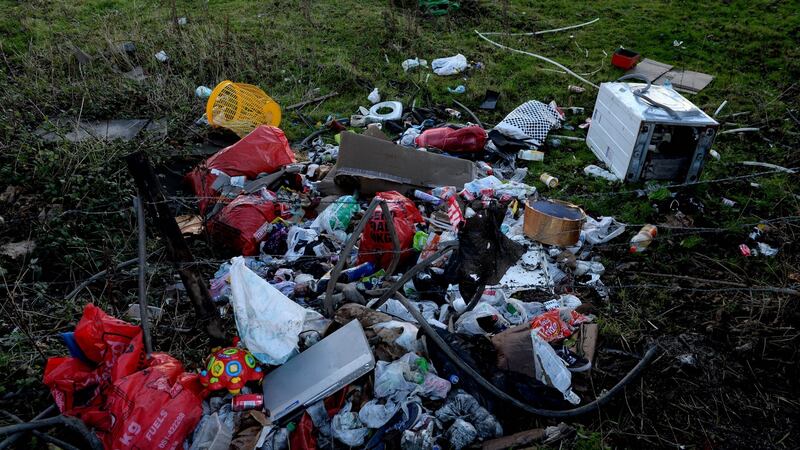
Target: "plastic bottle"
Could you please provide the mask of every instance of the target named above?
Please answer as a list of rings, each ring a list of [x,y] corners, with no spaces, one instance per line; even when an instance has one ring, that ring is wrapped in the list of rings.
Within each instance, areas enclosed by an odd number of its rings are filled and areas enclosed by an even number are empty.
[[[350,283],[359,280],[376,272],[375,265],[371,262],[366,262],[342,271],[336,283]],[[315,291],[321,293],[327,289],[327,285],[330,279],[330,273],[327,273],[317,282]]]
[[[347,229],[353,216],[360,210],[360,206],[354,196],[349,195],[339,198],[332,206],[332,210],[329,219],[330,229],[335,230],[339,229],[343,230]]]
[[[481,126],[469,126],[458,129],[445,127],[429,129],[420,134],[415,140],[417,147],[427,147],[436,148],[446,152],[461,153],[475,153],[483,150],[487,139],[487,133]]]
[[[643,226],[637,234],[630,240],[630,253],[635,253],[644,251],[650,244],[657,235],[657,227],[654,225],[648,224]]]
[[[422,201],[431,203],[435,205],[439,205],[444,202],[439,198],[426,192],[418,190],[414,190],[414,196],[415,198]]]

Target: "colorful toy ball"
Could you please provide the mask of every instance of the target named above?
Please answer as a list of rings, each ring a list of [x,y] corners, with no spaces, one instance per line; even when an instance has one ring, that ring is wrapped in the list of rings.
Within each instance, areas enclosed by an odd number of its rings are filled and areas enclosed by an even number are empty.
[[[238,394],[248,381],[260,381],[264,376],[262,369],[257,366],[257,361],[249,351],[235,347],[227,347],[215,350],[209,359],[206,368],[200,372],[200,380],[202,384],[212,390],[226,389],[232,394]]]

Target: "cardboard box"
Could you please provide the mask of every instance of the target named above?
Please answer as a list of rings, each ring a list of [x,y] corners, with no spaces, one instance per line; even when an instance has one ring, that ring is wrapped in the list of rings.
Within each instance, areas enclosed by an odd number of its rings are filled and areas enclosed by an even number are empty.
[[[347,132],[343,132],[336,166],[317,187],[322,194],[352,193],[354,189],[359,189],[360,193],[370,195],[378,192],[395,190],[410,196],[414,189],[430,189],[435,187],[451,185],[461,189],[465,183],[472,181],[477,176],[474,164],[467,160],[406,148],[379,138]]]

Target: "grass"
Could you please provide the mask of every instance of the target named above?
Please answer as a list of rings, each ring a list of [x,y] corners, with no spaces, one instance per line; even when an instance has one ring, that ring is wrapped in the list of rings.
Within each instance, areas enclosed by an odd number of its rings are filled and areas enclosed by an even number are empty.
[[[800,94],[800,17],[796,2],[750,1],[690,2],[686,1],[512,2],[468,1],[456,15],[429,17],[386,1],[308,0],[174,2],[176,15],[188,17],[187,26],[172,26],[172,3],[125,1],[0,1],[0,51],[0,192],[10,185],[20,188],[15,201],[0,203],[0,244],[33,238],[37,251],[23,261],[0,257],[4,292],[0,367],[8,373],[2,398],[26,418],[50,400],[38,382],[45,356],[64,353],[54,334],[71,329],[89,299],[118,314],[135,298],[135,281],[128,272],[115,274],[80,295],[78,301],[64,302],[63,297],[77,282],[135,254],[135,221],[129,205],[134,190],[120,156],[143,148],[159,163],[188,154],[207,132],[191,125],[205,106],[193,96],[194,88],[227,79],[258,84],[283,106],[300,101],[309,93],[339,91],[339,96],[302,111],[313,124],[352,114],[375,86],[383,97],[423,106],[450,105],[454,98],[475,109],[487,88],[502,93],[497,112],[478,112],[484,123],[495,123],[518,104],[530,99],[592,109],[595,93],[572,94],[566,87],[579,82],[534,59],[491,47],[472,31],[536,31],[599,19],[598,23],[580,29],[537,37],[495,37],[502,44],[548,56],[597,82],[615,79],[621,73],[609,64],[609,55],[619,46],[634,49],[647,57],[716,76],[712,84],[691,100],[709,113],[728,100],[723,115],[748,111],[747,115],[724,119],[725,127],[762,126],[762,134],[719,136],[714,147],[723,159],[707,163],[703,181],[763,171],[736,163],[755,159],[794,168],[799,165],[797,123]],[[591,215],[611,215],[629,224],[666,223],[679,209],[699,227],[722,228],[724,232],[700,233],[663,227],[655,245],[642,255],[627,256],[623,237],[601,250],[609,275],[618,284],[670,282],[637,276],[637,271],[676,273],[762,285],[788,286],[797,266],[796,225],[777,223],[767,237],[782,250],[775,259],[739,257],[736,248],[751,230],[741,225],[777,217],[799,215],[797,175],[777,174],[736,181],[667,188],[654,186],[645,197],[619,192],[647,188],[644,184],[620,185],[583,176],[583,167],[597,161],[584,144],[568,142],[548,151],[543,164],[532,166],[529,181],[541,192],[578,203]],[[783,299],[768,295],[619,288],[602,310],[603,335],[609,343],[640,348],[646,339],[692,331],[706,334],[719,351],[734,361],[739,340],[754,339],[763,352],[737,356],[751,362],[754,381],[771,380],[773,389],[759,388],[783,409],[769,418],[737,419],[744,431],[725,428],[711,415],[695,413],[688,426],[667,425],[686,412],[672,408],[667,419],[654,414],[640,424],[624,406],[595,420],[586,419],[581,446],[667,445],[664,440],[694,446],[723,442],[775,445],[783,437],[778,416],[797,411],[777,398],[791,398],[793,371],[768,359],[782,358],[797,362],[796,352],[781,356],[781,350],[796,344],[797,317]],[[163,142],[44,144],[32,132],[42,124],[62,115],[90,119],[123,118],[167,118],[170,138]],[[484,67],[444,79],[423,71],[402,72],[400,61],[414,56],[430,60],[459,53]],[[201,340],[158,328],[155,337],[162,349],[196,362],[205,352]],[[190,325],[190,308],[151,289],[151,303],[168,306],[169,319]],[[281,126],[295,143],[311,131],[295,114],[287,114]],[[665,383],[649,377],[652,388],[641,390],[650,402],[664,401]],[[731,409],[751,405],[742,387],[731,387]],[[537,180],[543,170],[560,178],[560,189],[551,192]],[[148,78],[138,84],[119,74],[141,64]],[[159,265],[152,286],[173,283],[173,273]],[[676,381],[684,379],[664,359],[658,369]],[[90,64],[78,64],[71,43],[93,57]],[[136,44],[136,53],[127,57],[116,48],[125,40]],[[765,430],[762,437],[746,436],[748,421]],[[446,88],[465,84],[467,93],[453,97]],[[171,57],[165,65],[152,56],[161,49]],[[732,209],[720,204],[723,196],[738,202]],[[585,116],[570,116],[568,122],[577,128]],[[214,256],[200,241],[194,252]],[[685,394],[703,402],[702,389]],[[678,315],[658,316],[678,304]],[[797,443],[795,434],[781,441],[786,446]],[[630,433],[646,437],[631,441]]]

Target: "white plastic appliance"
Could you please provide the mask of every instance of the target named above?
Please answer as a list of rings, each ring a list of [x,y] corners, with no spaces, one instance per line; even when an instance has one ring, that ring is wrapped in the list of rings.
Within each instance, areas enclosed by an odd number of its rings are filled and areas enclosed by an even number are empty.
[[[706,157],[710,149],[719,126],[717,122],[681,95],[668,87],[635,83],[611,82],[601,84],[597,98],[587,139],[587,143],[593,152],[621,180],[632,182],[651,179],[693,182],[699,179]]]

